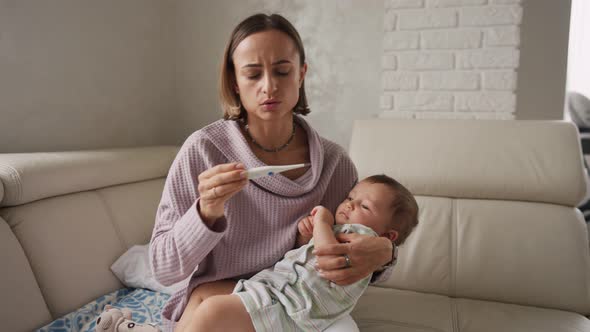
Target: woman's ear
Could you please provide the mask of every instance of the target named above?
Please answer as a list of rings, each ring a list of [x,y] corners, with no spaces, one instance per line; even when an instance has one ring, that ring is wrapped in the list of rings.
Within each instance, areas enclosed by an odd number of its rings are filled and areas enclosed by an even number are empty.
[[[307,63],[305,63],[301,66],[300,73],[299,84],[299,88],[301,88],[302,84],[306,74],[307,70]]]

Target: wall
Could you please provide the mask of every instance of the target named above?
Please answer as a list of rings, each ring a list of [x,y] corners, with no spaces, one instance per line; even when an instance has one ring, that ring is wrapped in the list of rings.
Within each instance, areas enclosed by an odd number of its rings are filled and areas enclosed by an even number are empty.
[[[80,1],[62,0],[46,1],[24,0],[0,0],[0,152],[13,152],[67,150],[106,147],[148,145],[174,142],[173,131],[178,122],[175,109],[172,50],[174,45],[173,7],[170,2],[157,0],[128,0]]]
[[[295,0],[291,1],[253,0],[238,2],[227,0],[203,3],[199,1],[180,0],[177,10],[179,38],[177,48],[177,82],[183,122],[182,133],[185,137],[191,132],[221,117],[217,99],[218,70],[225,45],[234,26],[249,15],[259,12],[282,14],[293,23],[302,37],[308,61],[308,72],[305,83],[308,99],[312,113],[306,117],[322,135],[346,147],[350,138],[350,132],[354,119],[371,117],[378,114],[379,74],[383,12],[383,0],[344,1],[340,0]]]
[[[576,91],[590,98],[590,61],[587,60],[590,59],[590,1],[586,0],[573,0],[571,17],[568,59],[567,80],[568,91]]]
[[[185,54],[183,68],[194,67],[185,73],[186,79],[182,83],[187,93],[182,96],[185,123],[189,125],[184,134],[219,118],[216,91],[211,84],[217,81],[218,62],[231,29],[241,19],[258,11],[283,13],[296,27],[302,36],[308,56],[309,68],[306,84],[312,110],[308,118],[320,133],[344,146],[348,146],[351,125],[355,118],[392,117],[396,102],[382,95],[404,94],[397,104],[408,108],[395,110],[400,117],[464,117],[510,119],[553,119],[562,117],[566,53],[562,45],[567,42],[568,14],[571,1],[533,0],[397,0],[374,1],[252,0],[236,3],[225,0],[212,4],[179,8],[183,22],[191,22],[188,34],[197,38],[199,46],[183,44],[179,52]],[[387,38],[386,34],[399,25],[405,26],[398,31],[431,35],[451,30],[459,33],[448,34],[446,39],[434,40],[442,50],[427,50],[425,54],[452,54],[451,60],[448,56],[412,59],[418,50],[384,50],[396,40]],[[408,84],[430,94],[431,98],[408,98],[408,91],[383,89],[383,83],[391,85]],[[395,77],[389,82],[381,76],[384,69],[396,72],[415,72],[411,78]],[[441,98],[444,107],[418,110],[410,107],[438,102],[436,97],[449,92],[453,95]],[[209,22],[207,34],[201,35],[194,31],[203,20]],[[456,12],[456,21],[445,23],[444,12]],[[441,66],[431,69],[412,68],[421,65]],[[400,20],[397,13],[414,14]],[[476,49],[467,49],[470,41],[477,45]],[[385,52],[396,57],[383,57]],[[452,49],[452,43],[459,43],[458,47]],[[537,68],[541,61],[545,69]],[[469,38],[474,31],[477,38]],[[456,37],[466,37],[463,42]]]
[[[514,20],[506,29],[508,44],[497,47],[513,49],[520,43],[515,112],[513,96],[499,98],[501,112],[480,112],[503,118],[541,119],[562,117],[567,37],[570,0],[301,0],[220,0],[216,1],[192,0],[106,0],[98,2],[63,0],[49,2],[30,0],[0,0],[0,152],[44,151],[157,144],[180,144],[190,133],[221,117],[217,96],[218,73],[222,52],[232,28],[242,19],[256,12],[280,12],[291,20],[301,33],[308,54],[309,68],[306,84],[312,111],[308,118],[321,134],[347,147],[351,126],[354,119],[383,116],[381,106],[388,107],[388,98],[382,98],[382,67],[393,66],[395,72],[409,63],[399,57],[394,60],[382,59],[385,29],[392,30],[392,20],[385,12],[423,10],[457,10],[460,25],[462,8],[456,7],[434,7],[452,4],[472,4],[465,7],[492,6],[522,7],[521,37],[518,42]],[[427,15],[413,21],[398,17],[394,18],[395,25],[432,24],[437,15]],[[449,71],[444,61],[427,83],[432,90],[439,84],[461,84],[438,80],[436,75]],[[479,44],[488,47],[490,26],[463,28],[481,30]],[[505,71],[508,78],[502,96],[511,91],[515,80],[511,67]],[[416,9],[393,7],[417,3],[427,6]],[[478,89],[485,88],[485,73],[480,75]],[[428,76],[417,70],[418,80]],[[450,28],[433,27],[429,32]],[[454,108],[459,103],[456,98],[451,104]],[[391,99],[392,111],[396,103]],[[455,57],[453,66],[460,62]],[[398,90],[387,90],[394,95]]]
[[[176,0],[175,18],[177,35],[175,47],[175,83],[177,94],[178,110],[181,121],[176,125],[177,130],[175,136],[180,143],[194,131],[208,124],[221,118],[222,114],[218,102],[218,80],[219,68],[225,45],[233,28],[246,13],[241,12],[245,7],[231,5],[235,1],[227,0],[208,1]]]
[[[513,119],[516,108],[516,88],[520,38],[519,27],[522,16],[522,8],[519,0],[390,0],[385,2],[386,8],[382,76],[381,117],[392,118],[463,118],[486,119]]]
[[[522,4],[524,13],[521,28],[521,53],[517,91],[517,106],[516,119],[531,119],[560,120],[564,118],[564,104],[567,69],[567,62],[569,31],[571,0],[524,0]]]

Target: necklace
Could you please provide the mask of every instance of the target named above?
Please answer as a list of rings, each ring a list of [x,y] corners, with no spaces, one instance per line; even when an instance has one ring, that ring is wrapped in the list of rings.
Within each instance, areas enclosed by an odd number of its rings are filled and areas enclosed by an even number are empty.
[[[287,142],[282,145],[282,146],[275,148],[268,148],[264,147],[253,138],[250,133],[248,124],[246,122],[244,127],[247,136],[255,146],[266,152],[276,153],[286,148],[292,141],[295,135],[295,121],[293,121],[293,126],[291,135],[287,141]]]

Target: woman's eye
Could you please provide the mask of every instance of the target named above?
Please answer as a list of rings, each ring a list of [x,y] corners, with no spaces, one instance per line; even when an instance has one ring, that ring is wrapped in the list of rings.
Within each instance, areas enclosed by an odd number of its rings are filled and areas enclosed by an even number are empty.
[[[261,76],[258,74],[254,74],[256,75],[249,75],[246,77],[250,80],[254,80],[259,78]]]
[[[279,71],[276,73],[280,76],[286,76],[290,73],[287,71],[288,72],[283,72]]]

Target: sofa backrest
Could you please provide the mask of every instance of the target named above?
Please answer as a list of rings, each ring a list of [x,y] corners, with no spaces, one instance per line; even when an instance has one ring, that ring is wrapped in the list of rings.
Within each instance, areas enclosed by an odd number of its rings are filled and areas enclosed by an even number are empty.
[[[381,120],[357,121],[354,126],[350,149],[350,154],[358,169],[360,178],[382,172],[397,179],[416,195],[420,208],[419,225],[400,249],[400,258],[392,276],[383,286],[451,296],[561,309],[586,314],[590,313],[590,259],[587,229],[580,212],[575,207],[584,196],[586,187],[577,129],[570,123],[547,121],[415,120]]]
[[[131,246],[149,242],[166,174],[177,152],[178,147],[150,147],[82,152],[0,154],[0,248],[3,271],[0,275],[1,294],[0,299],[0,318],[6,331],[28,331],[41,326],[103,295],[123,286],[110,271],[111,264]]]

